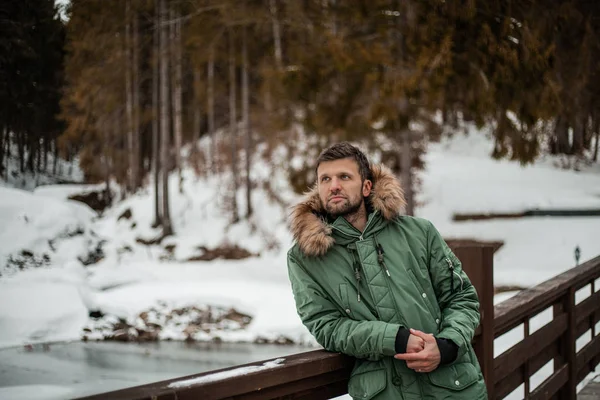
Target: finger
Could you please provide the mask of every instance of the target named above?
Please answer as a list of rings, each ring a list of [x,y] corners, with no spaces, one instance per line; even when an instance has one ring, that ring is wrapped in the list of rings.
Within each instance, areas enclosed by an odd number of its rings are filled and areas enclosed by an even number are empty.
[[[418,360],[416,361],[407,361],[407,366],[410,365],[417,366],[415,367],[422,368],[429,368],[433,366],[435,364],[429,360]]]
[[[422,362],[414,361],[412,362],[407,362],[407,367],[414,370],[419,369],[429,368],[430,366],[431,365]]]
[[[423,351],[423,348],[419,347],[416,347],[412,348],[408,348],[406,352],[407,353],[417,353]]]
[[[428,334],[421,331],[410,328],[410,333],[420,338],[425,342],[431,342],[432,340],[435,341],[433,335]]]
[[[424,354],[423,356],[421,351],[416,353],[403,353],[397,354],[393,357],[400,360],[409,361],[420,361],[425,360]]]

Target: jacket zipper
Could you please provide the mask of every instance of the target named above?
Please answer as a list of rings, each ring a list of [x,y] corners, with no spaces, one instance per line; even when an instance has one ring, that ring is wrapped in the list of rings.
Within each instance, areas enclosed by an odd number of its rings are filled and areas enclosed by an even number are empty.
[[[453,294],[454,290],[454,275],[456,275],[459,279],[461,283],[460,290],[461,292],[463,289],[464,282],[461,276],[454,270],[454,266],[452,262],[449,258],[446,257],[446,260],[449,266],[449,268],[452,274],[451,277],[451,291]]]
[[[391,275],[385,263],[384,258],[384,251],[382,247],[379,243],[376,242],[376,247],[378,255],[378,261],[379,265],[383,268],[388,276],[389,277],[391,277]]]
[[[354,272],[355,278],[357,282],[357,301],[361,303],[360,286],[361,277],[360,274],[360,270],[357,264],[359,264],[355,257],[353,252],[352,255],[354,262]],[[339,229],[333,226],[330,227],[335,230],[339,231],[341,234],[353,237],[353,238],[357,238],[362,241],[363,239],[363,233],[358,236],[346,233]],[[368,220],[363,232],[365,232],[370,223],[373,218]],[[347,249],[351,252],[353,250]],[[389,277],[389,270],[388,275]]]

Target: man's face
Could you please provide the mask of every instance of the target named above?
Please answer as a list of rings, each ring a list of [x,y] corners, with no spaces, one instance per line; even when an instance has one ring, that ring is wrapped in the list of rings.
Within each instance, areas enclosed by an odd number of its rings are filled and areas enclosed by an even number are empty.
[[[329,214],[334,217],[356,213],[364,203],[364,198],[370,194],[372,185],[370,180],[361,181],[358,165],[352,157],[338,160],[321,162],[317,170],[317,178],[319,195],[322,205]]]

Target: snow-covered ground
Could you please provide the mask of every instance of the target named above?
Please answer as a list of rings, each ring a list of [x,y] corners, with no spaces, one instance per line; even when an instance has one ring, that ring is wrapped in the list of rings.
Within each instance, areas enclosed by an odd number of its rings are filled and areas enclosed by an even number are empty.
[[[137,334],[132,327],[147,326],[142,314],[151,311],[165,323],[158,335],[162,338],[252,342],[285,340],[303,344],[316,344],[297,317],[287,275],[285,255],[292,241],[286,226],[287,206],[300,197],[293,194],[278,163],[292,159],[285,152],[275,153],[275,164],[256,161],[251,177],[257,184],[253,194],[255,214],[250,221],[230,225],[230,205],[222,199],[230,190],[228,177],[210,178],[195,177],[192,168],[184,170],[183,193],[177,191],[178,178],[172,175],[170,183],[171,212],[176,236],[165,239],[161,245],[149,246],[138,243],[137,239],[150,240],[161,233],[153,227],[153,193],[151,185],[105,211],[100,217],[84,205],[65,199],[78,190],[76,186],[49,186],[26,192],[0,186],[0,301],[0,348],[32,343],[96,338],[107,332],[108,326],[121,320],[127,323],[129,335]],[[495,284],[532,286],[573,267],[575,246],[581,247],[582,262],[600,254],[600,218],[532,218],[470,222],[453,222],[452,215],[458,212],[515,212],[538,208],[600,208],[600,165],[584,166],[580,172],[559,169],[551,157],[527,168],[508,161],[496,161],[489,158],[492,142],[481,133],[465,137],[461,135],[431,145],[425,158],[426,169],[419,173],[422,184],[417,215],[431,220],[445,237],[503,241],[504,245],[495,255]],[[189,329],[193,321],[172,318],[173,310],[209,306],[224,311],[233,309],[253,318],[244,329],[232,322],[223,329]],[[239,260],[186,261],[209,250],[225,245],[236,245],[258,256]],[[84,266],[81,260],[100,247],[103,257],[95,264]],[[38,259],[37,267],[20,270],[14,259]],[[497,344],[498,349],[506,348],[519,339],[516,333]],[[88,312],[98,310],[107,315],[99,320],[88,318]],[[245,210],[245,192],[237,193],[239,210]],[[131,210],[131,218],[118,218],[127,210]],[[281,204],[273,198],[274,193],[287,204]]]
[[[600,165],[596,164],[583,168],[581,172],[557,168],[559,159],[547,157],[534,165],[523,167],[517,163],[504,160],[497,161],[488,157],[494,145],[483,135],[460,135],[430,146],[425,158],[426,169],[422,174],[423,190],[418,199],[421,206],[417,211],[418,215],[431,220],[446,238],[467,238],[504,241],[504,245],[494,256],[494,278],[497,285],[533,286],[575,266],[574,250],[579,245],[581,252],[581,261],[600,255],[600,218],[578,217],[529,217],[518,219],[454,222],[451,216],[456,213],[506,213],[540,209],[600,209]]]

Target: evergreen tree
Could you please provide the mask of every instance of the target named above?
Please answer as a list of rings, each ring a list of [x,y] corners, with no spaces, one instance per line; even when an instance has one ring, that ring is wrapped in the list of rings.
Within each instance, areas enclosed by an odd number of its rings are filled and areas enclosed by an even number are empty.
[[[47,160],[47,153],[56,148],[56,138],[64,128],[57,117],[63,81],[62,65],[63,61],[63,49],[65,37],[64,26],[59,17],[53,0],[33,0],[26,2],[1,2],[0,7],[0,105],[0,175],[6,172],[4,164],[8,158],[14,156],[11,152],[11,146],[16,144],[20,171],[40,171],[42,157]],[[47,168],[47,162],[42,168]]]

